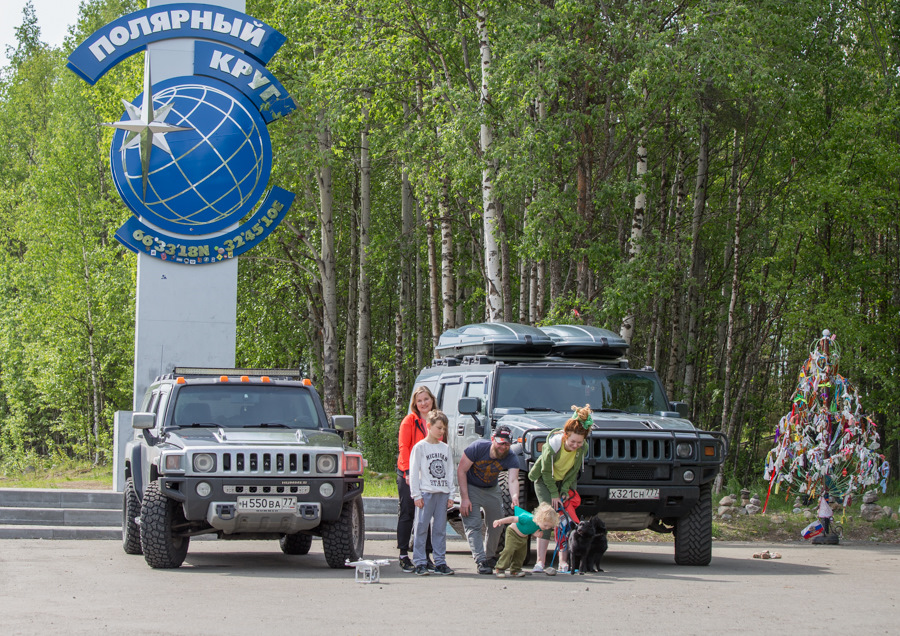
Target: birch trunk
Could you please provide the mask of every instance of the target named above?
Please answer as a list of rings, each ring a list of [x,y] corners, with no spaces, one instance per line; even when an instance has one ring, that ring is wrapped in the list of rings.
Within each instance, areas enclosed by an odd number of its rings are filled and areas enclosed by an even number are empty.
[[[441,331],[441,319],[440,312],[441,298],[440,283],[438,279],[438,273],[437,250],[435,236],[435,226],[433,217],[429,215],[426,222],[427,244],[428,251],[429,269],[428,273],[430,294],[430,305],[431,327],[432,339],[431,348],[436,347]]]
[[[688,399],[692,393],[695,376],[695,358],[697,339],[697,326],[699,307],[698,279],[700,275],[701,268],[699,246],[699,237],[706,200],[708,175],[709,127],[707,123],[702,122],[700,132],[700,143],[697,167],[697,173],[692,221],[692,237],[690,257],[690,275],[688,301],[689,322],[684,382],[685,394]]]
[[[724,356],[724,373],[723,402],[720,423],[720,431],[728,433],[728,421],[731,405],[731,376],[733,363],[735,314],[739,289],[740,233],[742,194],[739,182],[735,206],[735,229],[733,243],[731,293],[727,317],[726,342]],[[721,493],[724,477],[724,473],[721,466],[714,483],[714,492]]]
[[[359,293],[358,316],[357,349],[356,412],[357,422],[362,422],[367,418],[366,398],[368,391],[370,356],[370,292],[367,263],[370,243],[369,234],[371,218],[371,189],[370,185],[371,171],[368,135],[368,108],[363,106],[362,113],[364,123],[360,141],[360,162],[361,182],[360,186],[359,263]]]
[[[356,350],[357,322],[349,319],[346,326],[344,356],[343,383],[343,404],[340,412],[349,412],[350,406],[355,404],[356,388]],[[351,213],[351,228],[349,234],[349,266],[347,288],[347,301],[346,316],[356,316],[358,312],[358,294],[357,265],[359,260],[358,251],[358,216],[354,209]]]
[[[332,173],[330,164],[331,144],[329,127],[320,120],[320,129],[317,134],[319,151],[324,158],[316,170],[316,175],[320,198],[319,218],[321,230],[321,252],[318,260],[323,294],[323,394],[324,407],[328,416],[339,412],[338,362],[337,321],[337,297],[335,267]]]
[[[493,182],[496,171],[496,163],[488,156],[493,140],[493,131],[487,120],[486,108],[490,101],[489,82],[490,77],[491,51],[486,25],[486,13],[480,8],[477,12],[477,25],[481,55],[481,115],[483,119],[480,129],[480,144],[484,166],[482,172],[483,233],[484,239],[486,297],[486,310],[488,322],[500,321],[502,317],[501,270],[498,242],[498,213],[493,190]]]
[[[686,304],[681,297],[682,289],[680,281],[676,278],[672,295],[672,302],[669,356],[666,371],[665,385],[667,394],[671,400],[675,387],[675,380],[682,362],[681,353],[681,326],[683,322],[682,318]],[[681,260],[681,222],[683,214],[685,198],[684,158],[683,152],[679,151],[677,162],[675,179],[676,199],[673,211],[673,217],[672,225],[673,229],[672,242],[674,246],[674,261],[680,272]]]
[[[646,205],[645,176],[647,172],[647,150],[644,144],[644,137],[639,142],[637,153],[636,177],[638,181],[639,191],[635,198],[631,231],[628,247],[627,262],[632,262],[640,255]],[[620,335],[630,346],[634,334],[635,324],[634,308],[630,308],[628,314],[624,317],[620,327]]]
[[[401,253],[400,276],[400,294],[397,314],[395,322],[395,354],[394,365],[395,369],[394,388],[395,420],[401,419],[406,410],[405,405],[407,390],[403,373],[405,354],[415,330],[415,316],[410,316],[410,301],[411,297],[410,282],[410,257],[412,246],[413,222],[413,205],[410,185],[406,165],[401,165]]]
[[[452,226],[450,217],[449,194],[449,177],[443,177],[441,185],[441,192],[439,202],[439,211],[441,223],[441,275],[442,313],[443,319],[441,330],[445,331],[455,327],[455,319],[456,289],[454,273],[454,252]]]

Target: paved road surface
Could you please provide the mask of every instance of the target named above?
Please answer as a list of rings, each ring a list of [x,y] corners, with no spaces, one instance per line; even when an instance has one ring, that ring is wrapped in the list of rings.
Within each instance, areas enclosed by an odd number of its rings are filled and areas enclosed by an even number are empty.
[[[464,543],[453,542],[447,560],[457,575],[418,577],[400,572],[395,562],[383,569],[380,584],[355,583],[353,570],[338,571],[327,568],[318,540],[307,557],[283,556],[274,541],[195,541],[184,566],[176,570],[151,570],[140,556],[126,556],[117,541],[0,540],[0,634],[261,634],[345,634],[405,636],[410,633],[523,634],[717,634],[731,632],[761,634],[887,634],[900,632],[900,545],[854,545],[830,546],[715,543],[713,565],[702,568],[677,567],[672,560],[670,544],[613,544],[605,560],[606,573],[581,576],[534,576],[512,580],[476,575]],[[368,558],[397,558],[390,541],[367,542]],[[768,547],[783,554],[781,560],[753,560],[752,554]]]

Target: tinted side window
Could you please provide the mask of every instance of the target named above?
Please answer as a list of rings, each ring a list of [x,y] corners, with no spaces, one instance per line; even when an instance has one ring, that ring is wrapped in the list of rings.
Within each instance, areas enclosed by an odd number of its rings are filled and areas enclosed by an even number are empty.
[[[451,383],[442,383],[439,399],[439,403],[441,410],[445,412],[449,417],[457,414],[458,402],[462,386],[460,382],[461,378],[457,377],[450,380]]]
[[[466,397],[476,397],[482,400],[481,414],[486,414],[487,410],[487,398],[485,377],[481,376],[479,377],[471,377],[467,378],[464,395]]]
[[[169,400],[169,391],[161,391],[152,412],[156,413],[156,426],[159,428],[163,427],[167,404]]]

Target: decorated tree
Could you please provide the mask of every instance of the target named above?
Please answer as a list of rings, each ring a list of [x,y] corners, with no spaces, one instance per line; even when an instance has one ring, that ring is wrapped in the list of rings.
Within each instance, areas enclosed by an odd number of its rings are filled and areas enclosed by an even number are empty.
[[[885,490],[890,465],[879,452],[879,435],[872,419],[863,413],[857,391],[853,384],[837,372],[840,352],[835,335],[824,329],[822,337],[814,343],[808,359],[801,368],[790,412],[782,417],[775,432],[775,445],[767,455],[765,476],[769,483],[766,505],[773,489],[778,492],[782,482],[812,500],[816,498],[841,502],[846,507],[855,491],[876,484]]]

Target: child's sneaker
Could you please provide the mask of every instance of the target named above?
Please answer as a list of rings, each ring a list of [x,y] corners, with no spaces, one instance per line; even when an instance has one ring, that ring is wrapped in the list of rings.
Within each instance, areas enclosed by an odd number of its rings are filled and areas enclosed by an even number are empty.
[[[561,574],[570,574],[571,572],[568,565],[563,565],[559,568],[558,573]]]
[[[506,578],[507,576],[504,570],[498,569],[497,568],[494,572],[496,577],[499,578]]]
[[[532,570],[533,573],[541,573],[545,572],[543,564],[539,562],[537,562],[534,566]]]
[[[456,572],[450,568],[445,564],[436,565],[434,572],[440,575],[452,575]]]
[[[516,571],[511,571],[510,574],[511,577],[524,577],[526,576],[525,572],[521,571],[522,570],[518,570]]]
[[[402,556],[399,560],[399,564],[402,571],[408,573],[414,573],[416,569],[414,565],[408,556]]]
[[[422,564],[424,565],[417,565],[415,569],[415,574],[421,576],[425,575],[429,575],[430,573],[427,568],[426,565]]]
[[[548,576],[555,576],[557,572],[553,567],[548,567],[543,570],[543,572]]]

